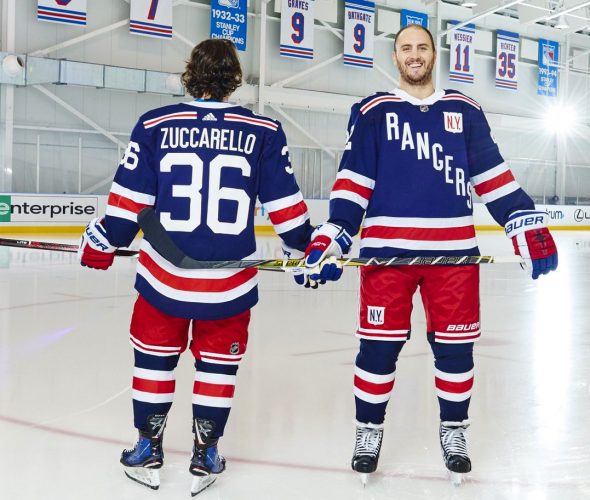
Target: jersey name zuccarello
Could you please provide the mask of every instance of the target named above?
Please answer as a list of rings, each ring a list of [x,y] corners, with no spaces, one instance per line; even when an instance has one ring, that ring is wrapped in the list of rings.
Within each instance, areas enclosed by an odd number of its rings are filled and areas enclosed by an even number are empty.
[[[237,131],[230,129],[208,128],[166,127],[161,129],[162,135],[160,147],[163,149],[174,149],[205,148],[251,154],[255,146],[256,138],[255,134],[247,134],[242,131]]]

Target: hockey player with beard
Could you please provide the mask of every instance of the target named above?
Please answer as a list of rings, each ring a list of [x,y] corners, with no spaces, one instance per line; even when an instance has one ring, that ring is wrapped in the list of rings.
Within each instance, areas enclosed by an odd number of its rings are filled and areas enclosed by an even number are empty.
[[[329,221],[319,228],[306,252],[306,262],[312,279],[338,279],[342,270],[326,259],[341,256],[342,248],[336,243],[345,235],[355,235],[361,226],[360,257],[458,256],[479,254],[473,220],[472,189],[477,193],[491,214],[512,240],[516,254],[521,255],[534,280],[557,268],[557,249],[547,228],[548,214],[536,210],[533,201],[521,188],[500,154],[480,105],[472,99],[455,90],[435,90],[431,79],[436,56],[432,34],[422,26],[410,25],[397,32],[393,56],[400,73],[400,87],[391,92],[378,92],[353,106],[348,128],[348,139],[330,199]],[[351,467],[364,476],[376,470],[381,446],[386,407],[394,385],[397,358],[411,331],[412,298],[419,286],[427,320],[427,337],[434,355],[436,391],[440,408],[440,443],[445,464],[456,483],[471,469],[466,443],[468,412],[473,383],[473,345],[480,336],[479,267],[447,266],[363,267],[360,272],[359,349],[355,364],[356,442]]]

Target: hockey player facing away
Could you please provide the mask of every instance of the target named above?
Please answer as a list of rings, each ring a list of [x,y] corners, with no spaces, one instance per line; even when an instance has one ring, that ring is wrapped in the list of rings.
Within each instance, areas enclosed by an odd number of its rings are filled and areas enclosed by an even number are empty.
[[[203,260],[237,260],[250,258],[255,251],[254,210],[257,196],[265,206],[275,229],[285,244],[303,254],[312,233],[307,208],[290,166],[285,135],[279,122],[228,102],[228,97],[241,85],[242,71],[235,47],[229,40],[205,40],[194,48],[182,77],[186,89],[196,100],[155,109],[143,115],[133,130],[128,148],[118,167],[110,192],[105,217],[89,222],[80,245],[81,265],[104,270],[112,264],[115,248],[129,245],[138,232],[137,215],[144,207],[153,207],[162,224],[178,247],[192,258]],[[139,294],[135,304],[130,327],[130,337],[135,359],[132,388],[134,423],[140,434],[134,449],[122,451],[121,460],[129,477],[156,490],[160,483],[157,470],[163,466],[162,438],[175,390],[175,368],[191,334],[190,349],[195,358],[196,371],[192,400],[194,442],[189,471],[195,476],[192,489],[193,496],[210,484],[225,467],[225,460],[218,452],[218,440],[223,434],[232,404],[238,366],[246,350],[250,310],[258,301],[256,269],[188,270],[177,268],[156,252],[145,238],[140,247],[135,286]]]
[[[313,268],[330,256],[341,257],[341,248],[334,240],[343,233],[356,234],[362,221],[360,248],[360,257],[429,256],[479,255],[473,222],[472,187],[512,240],[516,254],[521,254],[534,279],[557,268],[557,249],[547,228],[548,214],[536,210],[533,201],[520,187],[500,154],[480,105],[472,99],[454,90],[435,90],[432,83],[432,71],[436,57],[432,35],[422,26],[410,25],[400,30],[395,39],[393,58],[400,72],[400,87],[391,92],[378,92],[353,106],[348,129],[348,139],[330,199],[330,215],[328,223],[321,226],[307,250],[307,266]],[[410,336],[412,297],[419,286],[427,320],[427,336],[435,358],[435,383],[440,409],[440,442],[445,463],[455,482],[471,469],[465,438],[473,379],[473,344],[480,337],[479,270],[477,266],[444,266],[366,267],[360,269],[359,350],[355,364],[356,441],[351,468],[364,474],[376,471],[381,444],[386,407],[394,386],[396,365],[399,353]],[[341,273],[332,263],[312,270],[311,278],[337,279]]]

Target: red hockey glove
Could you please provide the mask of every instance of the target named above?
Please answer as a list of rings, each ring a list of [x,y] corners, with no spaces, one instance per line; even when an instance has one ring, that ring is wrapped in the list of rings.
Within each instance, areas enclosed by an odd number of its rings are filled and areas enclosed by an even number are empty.
[[[308,269],[308,273],[311,280],[321,282],[338,280],[342,274],[342,265],[336,260],[349,252],[352,243],[352,239],[346,230],[335,224],[330,223],[326,223],[317,227],[312,235],[312,241],[308,246],[305,253],[306,257],[305,264]]]
[[[78,251],[78,255],[81,265],[87,267],[100,270],[106,270],[112,265],[116,248],[109,243],[105,229],[102,224],[105,219],[94,218],[87,226],[81,238],[80,245]]]
[[[511,238],[516,254],[521,256],[524,260],[524,269],[530,271],[532,278],[536,279],[540,276],[556,269],[558,264],[558,255],[555,243],[547,227],[548,216],[545,212],[531,211],[517,211],[510,216],[506,224],[505,229],[507,236]]]

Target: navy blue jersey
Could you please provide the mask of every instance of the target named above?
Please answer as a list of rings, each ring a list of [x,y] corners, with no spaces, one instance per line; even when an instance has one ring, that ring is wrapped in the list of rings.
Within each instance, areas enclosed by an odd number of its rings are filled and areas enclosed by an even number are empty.
[[[130,245],[138,230],[137,215],[142,208],[153,206],[162,224],[178,247],[191,257],[200,260],[237,260],[250,258],[255,251],[254,212],[256,197],[265,206],[276,231],[288,246],[304,251],[311,233],[308,211],[290,165],[285,135],[279,122],[256,114],[245,108],[221,102],[195,101],[155,109],[142,116],[133,130],[128,148],[115,176],[108,199],[105,224],[110,242],[117,247]],[[171,315],[199,319],[215,319],[232,316],[252,307],[258,301],[256,269],[232,270],[185,270],[175,267],[156,252],[145,239],[141,244],[137,269],[136,288],[152,305]]]
[[[361,257],[379,257],[425,255],[475,255],[479,254],[473,221],[472,188],[479,195],[496,221],[503,226],[512,212],[534,208],[534,203],[518,184],[503,159],[491,135],[489,126],[479,104],[461,93],[453,90],[439,91],[426,99],[419,100],[400,90],[389,93],[381,92],[368,97],[352,107],[348,130],[348,139],[330,199],[330,221],[343,227],[351,234],[357,234],[362,221],[361,242]]]

